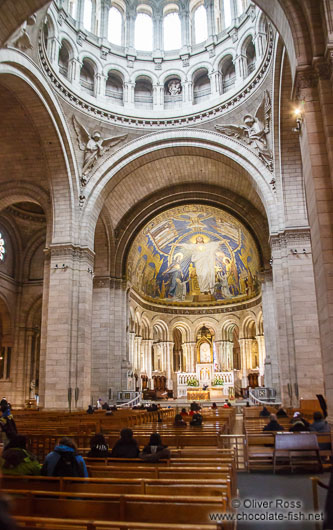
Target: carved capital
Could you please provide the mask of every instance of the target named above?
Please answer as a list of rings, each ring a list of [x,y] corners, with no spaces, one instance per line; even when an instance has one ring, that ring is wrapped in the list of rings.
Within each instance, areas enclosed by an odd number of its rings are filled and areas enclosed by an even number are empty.
[[[329,80],[331,76],[332,70],[332,65],[329,61],[324,59],[325,58],[315,58],[313,62],[314,68],[317,75],[319,79],[324,80]]]
[[[316,87],[318,82],[318,75],[313,67],[307,67],[304,69],[298,69],[296,72],[295,86],[296,90],[296,99],[304,99],[304,91],[308,89],[312,89]]]

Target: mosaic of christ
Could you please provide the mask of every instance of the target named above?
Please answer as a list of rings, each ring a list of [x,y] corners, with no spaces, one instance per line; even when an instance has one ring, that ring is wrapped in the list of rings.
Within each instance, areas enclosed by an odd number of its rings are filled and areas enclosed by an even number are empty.
[[[224,211],[214,207],[199,205],[184,205],[164,212],[148,223],[135,238],[130,251],[127,264],[127,277],[134,289],[146,298],[160,301],[164,303],[181,302],[188,304],[195,302],[216,302],[225,303],[250,299],[258,294],[260,287],[257,279],[260,262],[256,245],[250,233],[235,217]]]

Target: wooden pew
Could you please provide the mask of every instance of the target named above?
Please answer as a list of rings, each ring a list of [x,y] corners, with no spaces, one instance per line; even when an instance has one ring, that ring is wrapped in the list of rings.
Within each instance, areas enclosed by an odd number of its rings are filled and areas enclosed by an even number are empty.
[[[203,525],[193,524],[169,524],[157,523],[139,523],[115,521],[116,522],[108,521],[100,521],[69,519],[42,517],[15,516],[15,518],[19,528],[27,530],[36,530],[36,528],[44,530],[109,530],[113,529],[120,530],[218,530],[222,528],[221,525],[208,524]]]
[[[11,495],[11,514],[17,516],[27,516],[50,517],[56,518],[60,513],[63,518],[82,520],[124,521],[181,524],[210,524],[210,514],[226,512],[226,503],[224,497],[207,497],[156,495],[136,495],[102,494],[70,493],[70,499],[67,492],[60,492],[20,490],[3,490],[4,494]],[[222,525],[226,529],[229,525]]]
[[[315,463],[318,464],[319,471],[322,471],[322,464],[319,451],[318,439],[315,433],[300,432],[302,433],[287,433],[283,434],[277,433],[275,437],[275,444],[273,458],[273,471],[276,472],[277,462],[279,458],[288,459],[291,470],[293,472],[294,463],[293,458],[297,457],[297,463],[302,465],[302,466]]]

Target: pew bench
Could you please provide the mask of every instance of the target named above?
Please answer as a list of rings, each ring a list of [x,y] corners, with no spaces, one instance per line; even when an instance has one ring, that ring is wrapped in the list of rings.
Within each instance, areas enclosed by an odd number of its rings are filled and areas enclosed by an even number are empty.
[[[273,471],[275,474],[279,458],[287,459],[292,472],[296,463],[303,466],[311,464],[317,464],[320,472],[323,470],[320,456],[319,447],[317,436],[315,433],[302,432],[300,433],[287,433],[283,434],[277,433],[275,437],[275,444],[273,458]]]

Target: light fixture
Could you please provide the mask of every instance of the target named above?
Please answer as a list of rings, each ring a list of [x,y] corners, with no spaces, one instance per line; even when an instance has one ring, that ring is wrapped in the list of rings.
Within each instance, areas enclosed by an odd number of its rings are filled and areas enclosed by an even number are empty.
[[[292,131],[298,133],[300,133],[303,119],[302,118],[302,110],[300,107],[296,107],[294,110],[294,116],[296,120],[296,127],[292,128]]]

